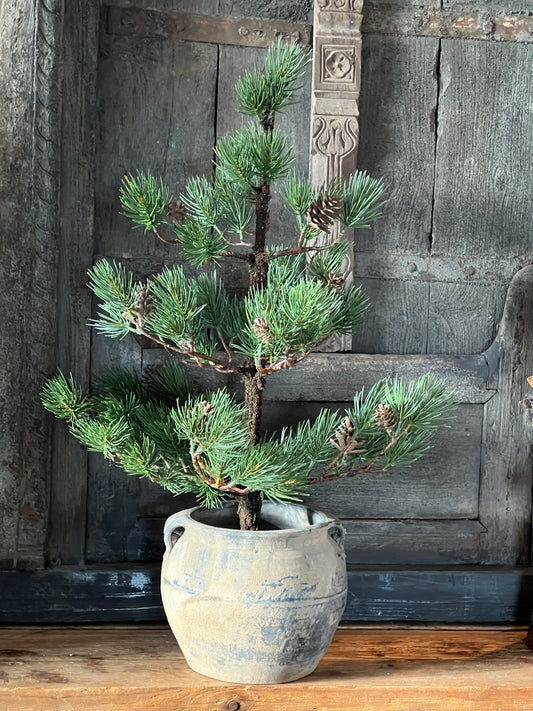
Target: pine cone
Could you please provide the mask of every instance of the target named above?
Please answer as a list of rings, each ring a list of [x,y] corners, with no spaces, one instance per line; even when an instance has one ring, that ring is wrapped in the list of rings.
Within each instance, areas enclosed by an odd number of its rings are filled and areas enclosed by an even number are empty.
[[[137,291],[135,295],[136,299],[133,310],[132,310],[136,318],[138,325],[142,325],[147,317],[149,316],[153,308],[153,297],[149,290],[146,286],[141,286]]]
[[[251,328],[257,338],[265,344],[268,344],[270,340],[270,331],[267,319],[265,318],[256,318]]]
[[[166,205],[165,210],[168,217],[175,222],[181,222],[184,218],[186,214],[187,210],[184,204],[181,200],[176,200]]]
[[[307,213],[308,220],[310,225],[319,229],[324,232],[328,233],[338,216],[341,210],[343,204],[342,200],[337,195],[327,194],[319,195],[317,199],[311,205]]]
[[[395,428],[398,423],[398,419],[388,404],[378,404],[374,413],[374,419],[378,428],[390,432]]]
[[[342,424],[336,432],[333,439],[330,439],[330,443],[337,449],[345,454],[356,453],[364,453],[364,442],[362,441],[354,440],[352,436],[355,431],[355,429],[349,417],[345,417]]]
[[[343,285],[345,281],[344,277],[340,274],[336,272],[330,271],[325,274],[324,277],[328,286],[331,290],[335,290],[340,289]]]

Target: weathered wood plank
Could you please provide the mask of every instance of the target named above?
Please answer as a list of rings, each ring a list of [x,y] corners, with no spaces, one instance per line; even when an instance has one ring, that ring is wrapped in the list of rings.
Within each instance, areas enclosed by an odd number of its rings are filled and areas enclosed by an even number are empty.
[[[477,565],[481,537],[487,529],[477,520],[432,520],[410,519],[400,520],[368,519],[342,521],[346,534],[345,548],[348,563],[354,565],[368,564],[375,565]],[[160,561],[164,553],[163,532],[165,518],[179,509],[196,505],[192,500],[185,504],[167,495],[166,499],[160,498],[158,510],[166,517],[158,517],[154,514],[138,518],[134,529],[128,537],[127,552],[129,560]]]
[[[175,247],[165,245],[152,234],[132,227],[131,222],[122,216],[118,195],[120,184],[125,174],[149,170],[156,176],[161,176],[171,189],[180,191],[189,175],[211,174],[215,128],[215,105],[217,70],[217,48],[210,45],[180,44],[165,40],[147,40],[103,35],[101,39],[101,53],[98,82],[98,99],[100,108],[98,141],[96,148],[96,197],[95,228],[98,241],[97,252],[116,256],[127,254],[173,259],[177,251]]]
[[[342,521],[347,531],[345,546],[348,563],[355,565],[367,564],[378,565],[474,565],[479,563],[478,552],[481,538],[487,530],[478,520],[429,520],[411,519],[391,521],[366,519],[355,521]]]
[[[533,604],[533,568],[481,566],[420,567],[363,566],[348,568],[349,594],[344,619],[374,622],[395,621],[421,622],[425,621],[527,624]],[[157,564],[77,568],[66,566],[35,572],[0,571],[0,620],[2,624],[13,623],[40,624],[121,621],[159,621],[164,619],[159,590],[161,567]]]
[[[438,58],[438,40],[427,38],[407,38],[367,35],[363,42],[362,74],[360,108],[360,142],[357,168],[367,170],[375,177],[382,176],[388,186],[387,195],[390,199],[380,220],[370,229],[355,232],[355,271],[360,281],[365,275],[359,264],[359,252],[374,254],[427,254],[431,230],[434,171],[434,120],[437,97],[436,69]],[[393,259],[386,277],[389,282],[363,281],[374,306],[354,332],[354,350],[373,353],[425,353],[427,344],[427,288],[422,283],[417,286],[400,281]],[[398,314],[394,308],[401,303],[406,312]],[[409,100],[405,101],[405,86],[409,86]]]
[[[2,328],[0,338],[0,356],[4,366],[0,386],[0,515],[3,531],[0,543],[0,567],[38,567],[43,565],[48,509],[48,469],[50,461],[51,420],[42,409],[39,396],[44,379],[54,368],[56,314],[55,273],[57,253],[59,182],[60,65],[62,13],[61,3],[55,1],[30,3],[17,0],[2,6],[0,30],[0,157],[3,168],[0,178],[0,248],[2,259],[0,264]]]
[[[293,684],[267,686],[237,685],[213,680],[195,673],[187,665],[169,629],[158,627],[47,629],[16,628],[5,630],[3,647],[8,659],[4,666],[5,681],[0,696],[9,709],[49,711],[75,706],[80,711],[105,708],[111,711],[149,707],[156,711],[174,707],[186,711],[236,711],[240,709],[306,711],[320,703],[320,711],[364,711],[370,708],[392,711],[423,708],[428,711],[498,711],[502,709],[532,711],[531,690],[523,668],[530,663],[530,653],[524,644],[524,630],[380,629],[339,629],[318,668],[312,675]]]
[[[33,40],[36,18],[36,7],[27,8],[26,3],[19,1],[5,6],[0,29],[0,127],[2,134],[0,145],[0,158],[4,169],[0,175],[0,213],[2,217],[0,275],[2,286],[1,310],[3,323],[0,333],[0,356],[4,365],[0,388],[0,508],[3,532],[0,542],[0,567],[12,567],[18,563],[18,529],[21,501],[20,482],[22,477],[20,457],[20,441],[24,434],[24,426],[19,406],[22,387],[21,357],[13,348],[13,344],[23,344],[25,315],[25,291],[29,289],[31,260],[30,253],[33,226],[31,211],[32,171],[32,143],[31,108],[33,104],[34,52]],[[43,418],[38,430],[45,439],[50,435],[49,423]],[[45,321],[50,327],[53,323],[49,315]],[[20,413],[17,417],[14,402]]]
[[[163,38],[179,41],[200,42],[223,45],[232,45],[254,47],[267,47],[276,42],[279,37],[309,45],[312,30],[311,26],[289,22],[259,18],[213,16],[207,15],[163,12],[159,10],[144,10],[139,8],[107,6],[107,32],[111,35],[124,35],[142,38]]]
[[[6,665],[6,681],[0,697],[13,710],[13,702],[26,710],[54,711],[64,703],[81,711],[102,707],[113,711],[150,706],[156,710],[178,705],[184,711],[231,710],[251,708],[263,711],[279,708],[295,711],[306,711],[320,699],[321,710],[364,711],[370,707],[391,711],[420,708],[430,711],[497,711],[502,708],[531,711],[530,690],[522,668],[530,662],[529,653],[523,642],[524,631],[520,629],[492,630],[457,630],[339,629],[319,667],[311,676],[291,685],[251,686],[235,685],[202,677],[189,669],[169,629],[160,627],[121,628],[34,629],[6,629],[4,650],[11,655]]]
[[[355,250],[367,252],[406,252],[416,254],[427,254],[428,236],[431,231],[431,208],[434,177],[435,109],[437,101],[437,88],[436,71],[438,59],[438,40],[429,38],[407,38],[383,36],[366,36],[363,43],[360,109],[360,144],[358,154],[358,168],[369,171],[375,177],[383,176],[388,186],[387,197],[391,200],[384,209],[383,216],[372,229],[355,232]],[[408,101],[404,100],[408,86]]]
[[[279,19],[295,23],[301,22],[306,23],[311,23],[313,18],[313,0],[307,0],[303,1],[299,0],[256,0],[252,3],[247,0],[219,0],[219,13],[224,14]]]
[[[400,378],[408,382],[427,373],[446,380],[449,386],[456,391],[458,403],[482,403],[487,401],[495,394],[496,384],[489,381],[489,369],[487,361],[483,355],[464,356],[445,356],[338,354],[313,354],[292,369],[280,372],[269,378],[265,391],[265,400],[270,401],[325,402],[336,401],[347,402],[353,399],[354,393],[363,387],[367,389],[381,378]],[[209,370],[185,366],[189,380],[194,388],[212,389],[226,385],[239,391],[239,379],[237,375],[222,376]],[[143,352],[143,367],[160,364],[169,358],[162,349],[150,349]]]
[[[533,181],[533,136],[529,106],[533,100],[533,88],[530,81],[533,47],[509,43],[457,42],[444,40],[442,46],[436,164],[437,174],[435,197],[433,251],[437,253],[485,255],[504,258],[512,254],[530,254],[533,228],[533,213],[524,195],[528,195]]]
[[[398,279],[405,281],[439,282],[446,283],[480,283],[503,284],[507,287],[514,274],[529,263],[530,256],[525,252],[521,255],[491,256],[485,255],[422,254],[381,252],[359,252],[355,264],[356,281],[365,278],[388,279],[392,273]]]
[[[518,564],[530,561],[531,541],[531,496],[533,461],[532,447],[533,441],[533,428],[527,411],[518,404],[527,390],[526,380],[533,372],[533,332],[531,326],[533,322],[533,266],[528,266],[519,272],[512,281],[507,298],[502,324],[496,340],[487,355],[498,359],[500,388],[497,395],[487,403],[484,424],[482,456],[482,466],[483,474],[480,492],[480,518],[488,530],[480,555],[483,560],[512,564]]]
[[[426,282],[404,281],[397,279],[368,279],[364,278],[359,281],[370,301],[371,307],[361,322],[355,327],[353,337],[353,350],[358,353],[423,354],[427,353],[429,300],[430,288]]]
[[[65,373],[71,372],[80,386],[87,389],[89,382],[91,333],[87,325],[91,312],[91,295],[85,285],[87,269],[92,265],[93,243],[94,176],[94,138],[96,115],[96,100],[95,91],[99,13],[97,7],[78,0],[66,4],[63,28],[64,45],[62,94],[64,98],[61,145],[61,221],[57,285],[58,312],[57,367]],[[54,564],[82,564],[85,553],[85,522],[87,502],[87,455],[66,429],[63,422],[55,422],[50,501],[50,519],[48,533],[48,560]]]
[[[506,2],[488,3],[445,0],[442,7],[438,2],[426,2],[422,5],[418,2],[408,0],[404,3],[394,2],[387,2],[385,6],[378,0],[364,3],[363,32],[370,33],[436,37],[445,38],[529,42],[533,42],[533,16],[512,13],[531,13],[531,5],[525,0],[514,3],[510,0]]]
[[[502,316],[507,289],[504,284],[442,283],[438,282],[430,285],[429,312],[428,353],[479,353],[487,349],[494,340]]]

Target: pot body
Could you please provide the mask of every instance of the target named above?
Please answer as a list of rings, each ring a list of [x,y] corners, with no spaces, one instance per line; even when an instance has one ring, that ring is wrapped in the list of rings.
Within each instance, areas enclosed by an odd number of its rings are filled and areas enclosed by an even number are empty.
[[[179,512],[168,519],[165,526],[166,551],[163,559],[161,592],[167,618],[189,666],[198,672],[221,680],[240,683],[263,684],[287,682],[308,675],[315,669],[330,643],[345,606],[347,590],[345,556],[343,547],[344,531],[337,519],[303,506],[265,503],[262,510],[262,520],[276,529],[257,532],[234,530],[237,519],[234,507],[210,510],[199,507]]]

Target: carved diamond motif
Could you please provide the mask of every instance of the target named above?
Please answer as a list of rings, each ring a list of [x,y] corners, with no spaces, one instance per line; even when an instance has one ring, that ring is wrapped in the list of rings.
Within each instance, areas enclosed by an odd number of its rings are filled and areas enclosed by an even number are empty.
[[[322,72],[322,81],[332,83],[343,83],[354,84],[356,77],[356,48],[352,46],[322,45],[322,60],[321,64]]]

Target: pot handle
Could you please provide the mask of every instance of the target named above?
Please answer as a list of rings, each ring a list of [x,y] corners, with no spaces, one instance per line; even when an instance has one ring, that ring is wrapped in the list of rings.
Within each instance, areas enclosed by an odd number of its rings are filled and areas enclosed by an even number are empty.
[[[341,550],[344,551],[344,547],[346,532],[344,527],[340,524],[341,523],[337,521],[332,523],[328,529],[328,535]]]
[[[170,552],[175,544],[185,532],[184,522],[185,523],[183,512],[180,511],[172,515],[166,520],[164,528],[164,541],[166,550],[166,554]]]

